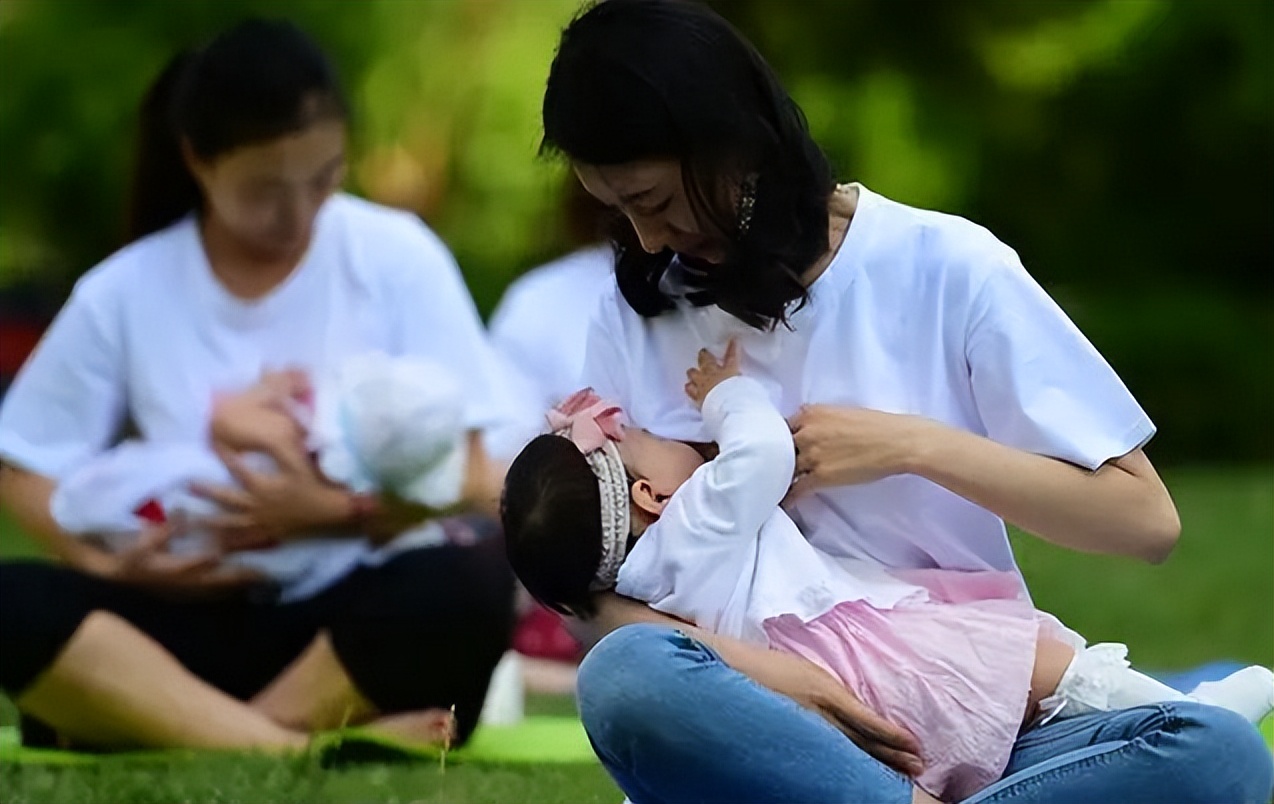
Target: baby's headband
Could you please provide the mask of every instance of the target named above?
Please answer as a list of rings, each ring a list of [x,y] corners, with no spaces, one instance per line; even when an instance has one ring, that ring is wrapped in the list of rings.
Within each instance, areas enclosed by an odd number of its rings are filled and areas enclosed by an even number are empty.
[[[589,387],[573,394],[546,414],[550,426],[555,434],[570,439],[585,457],[600,486],[603,544],[602,557],[596,574],[590,585],[590,590],[598,591],[614,587],[623,560],[630,530],[630,520],[627,475],[616,442],[623,440],[622,409],[603,400]]]

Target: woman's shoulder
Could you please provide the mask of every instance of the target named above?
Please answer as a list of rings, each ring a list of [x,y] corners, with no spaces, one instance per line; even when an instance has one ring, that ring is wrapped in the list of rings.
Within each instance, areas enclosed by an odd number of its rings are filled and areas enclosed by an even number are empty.
[[[985,227],[960,215],[907,205],[861,188],[860,209],[866,230],[859,256],[869,271],[873,266],[897,279],[903,279],[911,272],[915,272],[915,279],[931,279],[940,277],[945,281],[978,284],[991,274],[1007,266],[1020,264],[1016,252]]]
[[[862,198],[872,219],[873,240],[878,246],[896,248],[904,244],[930,257],[941,258],[1007,250],[1007,246],[986,227],[960,215],[904,204],[863,189]]]
[[[188,255],[189,250],[198,246],[193,218],[187,217],[163,229],[125,245],[86,271],[75,284],[71,297],[82,303],[108,303],[124,294],[134,296],[147,288],[155,287],[157,278],[171,275],[173,265],[181,263]]]
[[[407,280],[422,275],[422,269],[454,270],[454,258],[445,243],[417,214],[407,210],[391,207],[351,195],[342,193],[332,197],[324,211],[320,226],[330,228],[336,247],[340,253],[382,280]]]
[[[330,199],[324,216],[346,237],[356,240],[360,246],[377,251],[390,252],[394,249],[406,246],[420,248],[437,248],[447,251],[445,244],[415,212],[385,205],[346,193],[340,193]]]

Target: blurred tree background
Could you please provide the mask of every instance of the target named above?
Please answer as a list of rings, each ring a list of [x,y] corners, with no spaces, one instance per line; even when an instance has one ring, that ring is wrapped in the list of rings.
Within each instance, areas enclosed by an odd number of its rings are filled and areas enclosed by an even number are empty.
[[[1151,450],[1156,461],[1271,461],[1274,454],[1274,164],[1274,4],[1257,0],[721,0],[711,3],[748,35],[782,75],[845,180],[857,180],[900,201],[964,215],[989,227],[1011,246],[1119,371],[1161,428]],[[0,3],[0,293],[26,311],[55,309],[76,277],[119,245],[135,107],[149,81],[172,54],[246,15],[288,16],[310,30],[338,60],[356,107],[350,186],[356,193],[418,211],[452,245],[484,314],[515,275],[569,247],[563,215],[565,167],[537,159],[539,102],[557,33],[579,6],[574,0],[5,0]]]

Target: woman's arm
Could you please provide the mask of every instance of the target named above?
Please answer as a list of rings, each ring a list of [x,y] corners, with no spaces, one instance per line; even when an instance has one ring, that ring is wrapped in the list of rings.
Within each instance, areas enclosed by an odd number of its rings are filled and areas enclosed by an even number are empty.
[[[167,551],[168,541],[176,534],[169,528],[156,528],[142,532],[134,545],[122,553],[111,553],[62,531],[51,514],[50,501],[56,484],[49,478],[7,465],[0,465],[0,504],[13,518],[22,530],[32,536],[47,552],[81,572],[122,582],[173,588],[206,588],[238,584],[256,580],[252,573],[225,570],[215,555],[176,556]]]
[[[87,571],[92,567],[102,563],[104,551],[61,530],[52,515],[50,503],[55,487],[54,481],[50,478],[8,465],[0,465],[0,504],[16,523],[21,531],[29,535],[48,553],[71,566]]]
[[[900,473],[917,474],[992,512],[1011,523],[1057,545],[1085,552],[1124,555],[1159,563],[1170,553],[1180,534],[1180,520],[1169,493],[1142,450],[1136,449],[1091,471],[1054,459],[1025,452],[974,434],[919,417],[861,409],[817,405],[804,407],[791,421],[798,453],[793,497],[821,487],[864,483]]]
[[[204,524],[220,531],[219,541],[225,550],[242,550],[323,531],[370,537],[376,543],[386,543],[430,518],[461,511],[471,511],[497,518],[500,493],[506,467],[486,454],[479,431],[471,431],[467,437],[468,460],[461,502],[454,509],[442,511],[387,497],[372,500],[324,479],[301,445],[284,439],[260,443],[276,464],[275,472],[258,472],[248,467],[236,452],[220,447],[217,453],[237,482],[237,486],[195,485],[191,491],[221,506],[226,513]]]
[[[466,477],[462,495],[462,505],[465,510],[485,515],[494,519],[499,519],[499,506],[507,465],[488,454],[484,446],[481,431],[469,431],[467,442],[468,454],[466,468]]]
[[[624,625],[636,623],[654,623],[680,629],[715,651],[726,664],[764,687],[794,700],[802,706],[821,715],[863,750],[883,762],[913,776],[923,771],[919,755],[919,744],[912,735],[888,722],[866,707],[831,675],[816,665],[799,657],[712,633],[655,611],[643,603],[609,592],[596,595],[596,615],[583,624],[594,630],[597,638]]]

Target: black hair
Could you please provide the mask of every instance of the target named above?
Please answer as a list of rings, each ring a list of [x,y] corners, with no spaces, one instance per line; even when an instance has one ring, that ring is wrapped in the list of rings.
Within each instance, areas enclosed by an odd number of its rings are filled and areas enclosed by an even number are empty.
[[[201,159],[210,159],[242,146],[265,142],[302,130],[317,121],[328,119],[348,120],[349,108],[334,66],[319,46],[304,32],[288,21],[249,19],[223,32],[201,49],[180,52],[161,72],[146,94],[140,109],[136,160],[126,231],[130,241],[164,228],[202,204],[201,193],[182,156],[181,144],[184,139]]]
[[[828,249],[828,199],[835,186],[829,161],[810,135],[803,113],[783,88],[774,72],[746,39],[714,11],[687,0],[605,0],[585,8],[564,30],[547,81],[542,110],[544,132],[541,153],[560,153],[579,163],[602,166],[656,158],[678,159],[689,200],[698,220],[726,236],[731,246],[722,265],[690,273],[697,292],[690,297],[698,303],[713,303],[756,328],[771,329],[809,299],[802,276]],[[660,289],[660,281],[675,255],[669,250],[653,255],[644,252],[628,228],[616,232],[618,284],[627,302],[641,315],[654,316],[673,307],[673,300]],[[733,190],[754,181],[755,201],[749,225],[740,227]]]
[[[540,435],[526,445],[509,467],[504,484],[500,509],[508,559],[515,573],[528,592],[547,607],[563,614],[586,617],[594,613],[590,587],[601,562],[603,542],[600,485],[582,452],[568,439],[555,434]]]

